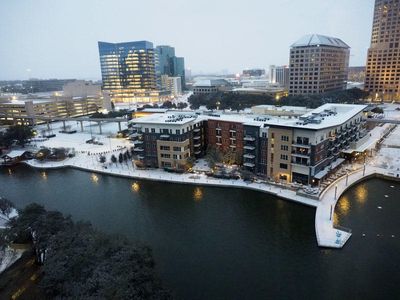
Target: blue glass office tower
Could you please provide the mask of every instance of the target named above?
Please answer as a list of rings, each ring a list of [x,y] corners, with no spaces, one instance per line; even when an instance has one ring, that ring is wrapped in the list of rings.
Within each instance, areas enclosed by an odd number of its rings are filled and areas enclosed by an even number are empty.
[[[184,61],[184,57],[175,57],[175,50],[173,47],[164,45],[156,47],[156,70],[157,82],[158,88],[161,88],[161,76],[166,75],[172,77],[181,77],[181,83],[183,90],[185,87],[185,82]]]
[[[103,89],[110,92],[111,98],[114,102],[153,102],[158,101],[158,94],[156,86],[155,63],[155,58],[153,44],[147,41],[138,41],[136,42],[114,43],[102,42],[98,42],[102,77]]]

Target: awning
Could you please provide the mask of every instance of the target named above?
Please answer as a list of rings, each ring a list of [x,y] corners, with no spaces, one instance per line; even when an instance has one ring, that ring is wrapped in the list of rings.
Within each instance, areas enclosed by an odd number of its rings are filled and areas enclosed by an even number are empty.
[[[325,167],[324,170],[321,171],[317,173],[314,177],[314,178],[319,180],[326,176],[330,171],[336,168],[340,165],[346,160],[342,158],[338,158],[337,160],[332,163],[332,164]]]

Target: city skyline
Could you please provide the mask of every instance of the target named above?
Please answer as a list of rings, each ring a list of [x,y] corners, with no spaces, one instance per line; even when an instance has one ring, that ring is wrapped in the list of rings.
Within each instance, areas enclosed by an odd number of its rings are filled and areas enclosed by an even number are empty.
[[[171,45],[185,60],[186,67],[191,69],[193,74],[206,73],[237,73],[247,68],[263,68],[267,70],[269,65],[288,65],[290,45],[303,35],[313,33],[336,36],[351,46],[350,66],[365,65],[368,48],[370,44],[371,28],[374,6],[374,1],[355,0],[350,3],[343,0],[321,2],[316,0],[311,0],[294,3],[287,0],[278,2],[252,0],[239,7],[239,3],[220,1],[216,3],[209,1],[190,3],[180,0],[174,0],[164,4],[154,0],[139,4],[121,0],[107,3],[69,1],[56,3],[46,0],[32,1],[27,0],[16,2],[6,1],[0,14],[0,34],[3,44],[0,57],[0,80],[7,80],[37,78],[71,78],[101,79],[101,74],[98,62],[97,42],[104,40],[112,42],[125,42],[137,40],[148,40],[157,45]],[[151,16],[144,13],[134,14],[136,11],[151,12]]]

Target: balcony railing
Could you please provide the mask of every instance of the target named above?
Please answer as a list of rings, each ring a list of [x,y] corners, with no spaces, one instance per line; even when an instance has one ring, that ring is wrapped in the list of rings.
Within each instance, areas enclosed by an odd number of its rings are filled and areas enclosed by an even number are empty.
[[[256,149],[254,148],[256,147],[247,145],[243,147],[245,150],[251,150],[252,151]]]
[[[193,131],[196,133],[200,132],[202,130],[199,128],[195,128]]]
[[[252,142],[256,140],[254,137],[249,136],[245,136],[244,139],[244,141],[252,141]]]
[[[247,162],[243,164],[245,167],[253,168],[256,166],[254,165],[256,164]]]
[[[247,159],[255,159],[255,155],[249,154],[244,154],[243,157]]]

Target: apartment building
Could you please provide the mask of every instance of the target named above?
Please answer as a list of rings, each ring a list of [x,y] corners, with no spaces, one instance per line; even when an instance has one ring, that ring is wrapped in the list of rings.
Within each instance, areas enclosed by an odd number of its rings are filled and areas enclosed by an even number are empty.
[[[300,116],[290,115],[279,116],[270,114],[270,115],[215,113],[206,114],[182,113],[170,111],[163,114],[155,114],[133,120],[135,131],[133,135],[135,141],[135,149],[145,166],[181,169],[190,157],[198,158],[204,156],[208,147],[214,147],[224,154],[230,153],[235,155],[237,163],[250,172],[277,182],[297,182],[305,184],[316,184],[330,172],[344,162],[342,152],[362,151],[360,147],[368,138],[365,126],[364,105],[334,104],[326,104],[318,108],[307,112]]]
[[[178,170],[185,170],[189,158],[198,158],[205,154],[205,136],[204,119],[191,112],[186,113],[170,112],[163,114],[154,114],[132,120],[131,124],[134,129],[131,137],[135,145],[134,151],[136,152],[138,160],[146,167],[151,167],[168,168]]]

